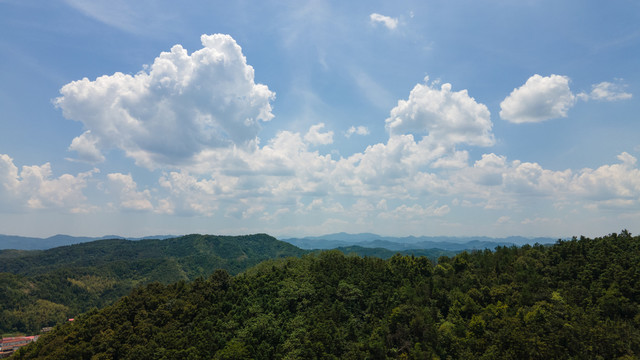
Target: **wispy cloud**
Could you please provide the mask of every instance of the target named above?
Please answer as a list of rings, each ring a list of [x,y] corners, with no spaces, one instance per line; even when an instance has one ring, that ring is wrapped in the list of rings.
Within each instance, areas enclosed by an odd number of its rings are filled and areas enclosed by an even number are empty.
[[[388,28],[388,29],[393,30],[398,26],[398,19],[376,13],[372,13],[371,15],[370,13],[370,20],[372,24],[381,24]]]
[[[351,126],[345,133],[345,137],[349,138],[354,134],[359,135],[363,135],[361,136],[367,135],[370,133],[368,128],[364,126],[360,126],[354,127],[356,126]]]
[[[396,99],[394,97],[390,92],[365,72],[359,69],[351,69],[350,71],[352,76],[362,95],[373,105],[380,108],[387,109],[394,104]]]
[[[140,35],[156,35],[157,32],[167,29],[167,24],[176,19],[171,11],[162,11],[157,1],[147,0],[128,1],[124,0],[64,0],[66,4],[87,16],[105,24],[125,32]]]
[[[586,101],[590,100],[603,101],[615,101],[631,99],[632,98],[632,94],[625,91],[625,86],[620,83],[614,83],[605,81],[598,84],[592,85],[592,89],[590,93],[581,92],[577,95],[579,99]]]

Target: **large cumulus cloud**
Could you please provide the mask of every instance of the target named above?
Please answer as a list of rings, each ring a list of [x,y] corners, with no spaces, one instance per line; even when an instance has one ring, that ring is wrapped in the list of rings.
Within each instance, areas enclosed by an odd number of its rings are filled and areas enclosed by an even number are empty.
[[[444,145],[448,147],[458,144],[465,144],[479,146],[489,146],[495,143],[494,137],[491,132],[492,124],[488,108],[483,104],[476,102],[474,98],[469,96],[467,90],[453,91],[451,84],[446,83],[437,88],[435,83],[427,84],[427,77],[424,84],[417,84],[410,93],[408,100],[398,100],[398,105],[391,110],[390,117],[386,119],[386,126],[391,135],[404,134],[422,135],[428,137],[429,142]]]
[[[203,48],[190,54],[180,45],[173,46],[170,52],[162,52],[148,69],[135,75],[116,73],[110,76],[102,76],[93,81],[86,78],[66,84],[60,91],[62,95],[54,101],[66,117],[83,123],[86,131],[74,139],[70,147],[82,161],[96,162],[104,159],[104,151],[112,148],[121,149],[139,165],[151,168],[166,166],[176,166],[190,162],[198,154],[204,150],[254,145],[261,121],[269,121],[272,117],[270,101],[276,96],[267,86],[254,83],[254,69],[248,65],[240,47],[229,35],[216,34],[201,36]]]

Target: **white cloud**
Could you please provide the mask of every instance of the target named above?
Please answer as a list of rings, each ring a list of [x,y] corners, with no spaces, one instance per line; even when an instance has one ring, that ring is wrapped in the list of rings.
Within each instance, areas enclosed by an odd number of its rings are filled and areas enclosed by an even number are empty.
[[[515,194],[547,196],[553,196],[557,197],[561,194],[565,194],[572,178],[572,174],[571,170],[559,171],[555,171],[544,169],[539,164],[535,163],[514,161],[509,171],[503,175],[505,189]]]
[[[590,100],[605,101],[615,101],[631,99],[633,95],[624,91],[625,85],[608,82],[602,82],[598,84],[592,85],[592,90],[588,94],[583,92],[577,95],[579,99],[586,101]]]
[[[90,130],[88,130],[80,136],[73,139],[71,144],[67,150],[74,151],[78,154],[78,160],[90,163],[94,163],[103,162],[105,159],[104,155],[101,152],[97,147],[98,139],[92,136]],[[68,159],[71,160],[77,160],[75,159]]]
[[[320,123],[310,127],[310,128],[304,137],[306,141],[314,145],[327,145],[333,143],[333,131],[321,132],[321,129],[325,128],[325,123]]]
[[[370,13],[370,20],[372,24],[381,24],[388,28],[388,29],[392,30],[396,28],[398,24],[398,19],[376,13],[372,13],[371,15]]]
[[[164,198],[165,199],[158,199],[158,204],[155,209],[155,212],[159,214],[166,214],[171,215],[175,214],[175,207],[173,203],[168,199]]]
[[[631,200],[637,204],[640,199],[640,170],[636,167],[637,159],[628,153],[624,152],[617,156],[621,163],[610,165],[604,165],[596,169],[583,169],[576,177],[572,185],[572,191],[584,198],[599,202],[606,202],[613,199],[626,200]]]
[[[541,205],[556,209],[556,204],[584,211],[619,208],[630,209],[640,208],[640,176],[635,157],[623,152],[617,164],[582,170],[549,170],[536,163],[508,159],[490,152],[470,164],[472,151],[456,147],[489,146],[495,144],[489,110],[469,95],[466,90],[454,92],[450,84],[436,85],[427,81],[413,88],[407,100],[400,100],[386,121],[388,141],[373,144],[345,158],[320,154],[313,146],[332,144],[334,133],[325,129],[325,123],[313,124],[307,132],[281,131],[262,145],[257,139],[257,128],[250,126],[246,128],[248,136],[214,144],[199,144],[196,150],[188,151],[179,170],[167,170],[161,176],[157,187],[140,190],[131,176],[117,173],[107,175],[108,190],[118,198],[118,207],[167,214],[208,216],[231,224],[251,219],[269,228],[285,228],[291,216],[301,219],[299,226],[309,229],[340,214],[341,221],[364,229],[404,222],[406,229],[423,229],[423,219],[440,224],[450,224],[451,205],[464,207],[465,212],[509,209],[515,213]],[[99,137],[92,127],[72,147],[87,160],[98,160],[103,151],[110,148],[131,149],[119,143],[107,147],[107,141],[114,142],[102,128]],[[6,190],[20,185],[19,173],[12,162],[0,161],[0,178]],[[493,226],[511,226],[524,219],[549,215],[543,211],[529,211],[524,216],[504,217],[488,221]],[[154,164],[167,165],[155,156],[164,151],[138,147]],[[369,134],[365,126],[350,126],[344,136]],[[135,129],[135,119],[130,123],[121,129]],[[153,77],[153,70],[145,76]],[[526,83],[521,89],[530,89]]]
[[[150,190],[138,191],[136,182],[132,178],[130,174],[115,173],[107,174],[108,182],[108,189],[109,193],[119,198],[119,207],[130,210],[143,211],[153,210],[153,206],[150,202],[151,196]]]
[[[467,151],[455,151],[452,155],[440,158],[435,161],[431,166],[434,168],[462,168],[467,166],[468,164],[469,155]]]
[[[502,216],[497,219],[496,224],[503,224],[511,222],[511,218],[508,216]]]
[[[443,216],[449,213],[450,209],[448,205],[437,206],[437,202],[435,202],[426,207],[423,207],[417,204],[410,206],[403,204],[397,207],[393,210],[389,212],[383,212],[379,214],[379,217],[383,219],[410,220],[422,220],[426,217],[438,217]]]
[[[408,100],[399,100],[397,106],[391,110],[390,117],[386,119],[386,127],[391,135],[412,133],[414,134],[427,135],[428,142],[449,147],[459,144],[482,146],[492,146],[495,141],[491,131],[492,125],[488,108],[483,104],[477,103],[474,98],[469,96],[467,90],[463,90],[456,92],[451,91],[452,85],[446,82],[438,89],[432,84],[427,84],[428,78],[425,78],[425,84],[417,84],[411,92]]]
[[[481,159],[475,162],[473,166],[473,176],[476,183],[487,186],[501,185],[503,181],[503,175],[505,167],[507,166],[506,157],[491,153],[489,154],[483,154]]]
[[[526,81],[526,83],[519,88],[513,90],[510,95],[503,100],[500,105],[501,109],[500,113],[500,117],[505,120],[515,123],[540,122],[551,119],[567,117],[567,112],[575,103],[576,99],[569,87],[569,77],[558,75],[553,75],[546,77],[535,74]]]
[[[273,222],[280,218],[282,215],[290,213],[290,210],[287,208],[280,208],[273,212],[265,212],[261,218],[259,219],[266,222]]]
[[[595,169],[586,168],[576,171],[569,169],[555,171],[543,168],[540,164],[520,161],[507,161],[505,157],[487,153],[471,167],[464,168],[452,173],[442,180],[449,182],[449,186],[445,188],[450,195],[465,199],[481,199],[477,204],[489,209],[516,208],[527,209],[531,207],[532,202],[542,201],[557,209],[568,206],[592,209],[611,209],[617,206],[626,208],[631,207],[640,208],[640,171],[637,167],[637,159],[624,151],[618,156],[619,164],[603,165]]]
[[[19,178],[18,169],[13,162],[12,158],[5,154],[0,154],[0,180],[2,184],[2,188],[0,190],[6,195],[12,194],[16,191],[20,184]]]
[[[12,158],[5,154],[0,154],[0,209],[19,209],[23,210],[34,209],[58,209],[69,212],[78,213],[92,211],[93,207],[87,204],[83,190],[87,185],[87,180],[99,171],[96,169],[76,175],[64,174],[56,178],[53,177],[50,162],[42,165],[23,166],[20,172],[13,162]]]
[[[421,150],[410,135],[392,136],[385,145],[381,143],[370,146],[362,153],[355,154],[346,159],[341,159],[332,175],[332,181],[340,188],[344,188],[344,192],[362,195],[368,194],[375,190],[388,185],[398,184],[401,179],[405,179],[415,172],[422,165],[429,161],[428,157],[420,156]]]
[[[537,217],[533,219],[529,218],[525,218],[521,223],[523,225],[547,226],[551,224],[559,224],[562,220],[555,218]]]
[[[237,179],[233,178],[228,178],[223,180],[203,179],[193,175],[183,172],[171,172],[161,176],[159,180],[160,186],[168,193],[168,197],[163,198],[162,207],[159,211],[163,213],[186,215],[198,215],[213,216],[218,207],[221,193],[230,192],[234,188],[237,183]]]
[[[100,77],[93,81],[84,79],[66,84],[60,91],[62,95],[54,103],[63,110],[63,116],[83,123],[87,131],[73,140],[70,149],[78,152],[79,158],[86,161],[100,161],[103,157],[102,151],[114,148],[121,149],[139,165],[151,168],[166,166],[178,167],[191,162],[201,151],[221,149],[236,146],[254,146],[261,121],[268,121],[273,117],[270,102],[275,96],[265,85],[254,83],[254,70],[246,61],[241,49],[229,35],[216,34],[201,36],[203,48],[189,55],[182,46],[176,45],[168,52],[161,53],[150,67],[148,72],[144,71],[132,76],[121,73]]]
[[[346,131],[345,136],[349,139],[353,134],[365,136],[370,134],[370,132],[368,128],[364,126],[360,126],[354,127],[356,126],[352,126]]]

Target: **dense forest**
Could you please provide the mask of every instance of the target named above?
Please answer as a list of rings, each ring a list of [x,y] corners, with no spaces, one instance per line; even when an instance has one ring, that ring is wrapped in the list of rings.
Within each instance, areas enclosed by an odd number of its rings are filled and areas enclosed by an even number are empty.
[[[338,251],[317,252],[297,258],[268,260],[234,277],[224,270],[216,270],[212,275],[166,285],[155,283],[136,288],[127,296],[101,310],[95,309],[45,335],[15,355],[17,359],[372,359],[398,358],[419,359],[635,359],[640,355],[640,239],[624,231],[600,238],[559,241],[551,246],[498,247],[494,250],[464,252],[452,257],[440,257],[436,265],[424,257],[396,255],[387,260],[369,257],[348,256]]]
[[[189,235],[165,240],[148,240],[132,241],[120,239],[101,240],[40,251],[0,250],[0,334],[38,334],[41,328],[59,324],[92,308],[101,308],[128,294],[134,287],[156,282],[164,284],[210,276],[216,269],[223,269],[234,275],[265,260],[293,256],[297,257],[310,252],[263,234],[242,236]],[[362,248],[355,246],[339,249],[345,253],[388,258],[396,253],[385,249]],[[428,250],[408,250],[403,252],[419,255],[424,255],[434,260],[441,255],[451,255],[455,252],[434,249]]]

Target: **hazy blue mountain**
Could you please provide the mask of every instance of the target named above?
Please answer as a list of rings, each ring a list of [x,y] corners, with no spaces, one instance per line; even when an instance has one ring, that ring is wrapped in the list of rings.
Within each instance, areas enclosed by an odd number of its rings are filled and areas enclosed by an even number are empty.
[[[516,236],[501,238],[494,238],[481,236],[471,237],[423,236],[391,237],[368,233],[350,234],[343,232],[311,237],[280,239],[303,249],[331,249],[356,245],[364,247],[383,247],[391,250],[424,249],[436,248],[457,251],[465,249],[477,249],[488,248],[492,249],[500,245],[508,246],[540,243],[544,244],[555,243],[557,239],[541,237],[531,238]],[[174,238],[178,235],[160,235],[140,237],[124,237],[117,235],[108,235],[100,237],[79,237],[59,234],[46,238],[28,237],[0,234],[0,249],[33,250],[44,250],[62,246],[107,239],[125,239],[129,240],[164,239]]]
[[[546,244],[555,243],[558,239],[541,237],[535,238],[529,238],[518,236],[514,236],[503,238],[494,238],[481,236],[475,237],[420,236],[394,237],[384,236],[368,233],[357,234],[337,233],[320,236],[315,236],[300,238],[280,239],[303,249],[331,249],[340,247],[359,246],[369,248],[374,248],[378,247],[396,251],[400,250],[417,249],[438,249],[455,251],[459,251],[467,249],[493,249],[497,246],[511,246],[515,245],[520,246],[526,244]]]
[[[339,232],[341,233],[336,233],[319,236],[311,236],[302,238],[308,240],[318,240],[335,241],[360,242],[376,240],[385,238],[379,235],[370,233],[349,234],[344,232]]]

